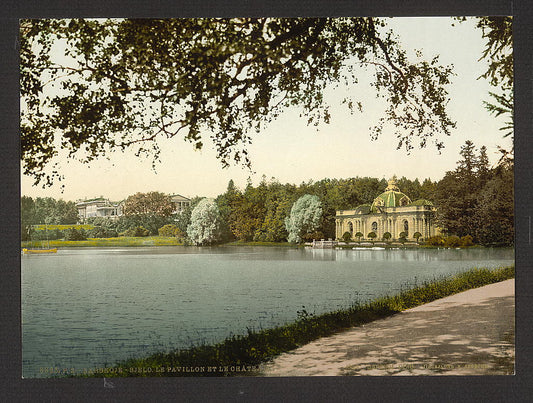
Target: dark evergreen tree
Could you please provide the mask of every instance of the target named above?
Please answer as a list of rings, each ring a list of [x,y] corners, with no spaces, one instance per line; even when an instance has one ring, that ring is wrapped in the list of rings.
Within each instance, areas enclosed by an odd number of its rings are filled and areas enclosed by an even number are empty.
[[[514,245],[514,178],[512,165],[506,164],[497,167],[493,172],[493,176],[484,187],[480,194],[480,202],[476,211],[475,216],[478,226],[477,237],[480,243],[488,245]]]
[[[477,229],[477,223],[474,216],[479,202],[479,195],[483,185],[478,175],[479,160],[476,154],[474,143],[468,139],[461,148],[460,156],[463,158],[457,162],[457,168],[453,171],[447,172],[445,176],[438,184],[435,195],[438,208],[437,223],[446,233],[460,236],[469,235],[475,236]]]
[[[437,183],[436,182],[432,182],[430,178],[425,178],[423,182],[420,189],[420,198],[428,200],[434,202],[436,198],[435,191],[436,193],[436,187]]]
[[[220,222],[221,240],[225,242],[229,242],[235,240],[235,237],[232,232],[230,227],[231,221],[231,214],[239,194],[239,191],[236,187],[233,180],[231,178],[228,184],[227,189],[225,193],[218,196],[215,200],[219,209],[220,218]]]
[[[513,178],[512,159],[507,159],[494,169],[490,168],[486,152],[486,147],[481,147],[477,154],[473,142],[467,141],[461,150],[462,159],[458,163],[456,170],[446,173],[445,177],[437,184],[436,193],[436,201],[438,208],[437,221],[439,226],[448,234],[463,237],[470,235],[475,243],[489,244],[510,245],[514,244],[514,233]]]

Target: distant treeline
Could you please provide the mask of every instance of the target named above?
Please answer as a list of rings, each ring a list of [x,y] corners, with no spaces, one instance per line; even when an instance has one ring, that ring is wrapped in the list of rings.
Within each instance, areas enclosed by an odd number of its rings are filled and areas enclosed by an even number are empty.
[[[216,199],[220,209],[223,221],[226,225],[225,231],[229,238],[244,241],[255,241],[278,242],[287,240],[288,233],[285,224],[285,219],[289,214],[294,203],[302,196],[307,194],[317,196],[320,200],[323,213],[319,227],[313,232],[304,235],[303,240],[327,238],[335,238],[335,220],[336,210],[351,209],[361,204],[372,203],[375,197],[384,191],[388,182],[384,179],[364,177],[344,179],[327,179],[305,182],[299,185],[287,184],[282,184],[274,178],[268,182],[265,177],[256,188],[249,183],[243,191],[237,189],[232,181],[229,182],[226,192]],[[400,189],[414,200],[422,198],[431,200],[435,197],[436,183],[427,178],[421,184],[418,179],[412,180],[403,177],[397,181]]]
[[[484,146],[477,151],[471,141],[466,141],[460,152],[462,159],[458,161],[456,170],[447,172],[443,179],[437,183],[434,201],[437,207],[437,224],[444,230],[445,234],[461,237],[471,234],[474,243],[478,244],[499,246],[514,244],[514,186],[513,159],[503,152],[499,162],[494,168],[489,165],[487,154]]]
[[[27,196],[21,196],[21,236],[22,240],[30,240],[31,232],[35,230],[32,226],[39,224],[76,224],[78,221],[78,211],[75,202],[69,201],[59,200],[49,197],[42,198],[38,197],[34,199]]]
[[[250,181],[242,191],[230,179],[226,191],[214,200],[218,209],[216,242],[244,241],[249,242],[285,242],[288,238],[286,220],[295,202],[304,195],[318,196],[322,211],[320,223],[313,231],[302,235],[302,241],[325,238],[335,238],[335,220],[336,210],[352,209],[362,204],[372,203],[375,197],[385,190],[388,182],[384,179],[361,177],[342,179],[325,179],[296,184],[282,184],[274,178],[268,180],[264,177],[256,187]],[[467,141],[461,151],[461,158],[454,171],[447,172],[443,179],[437,182],[427,179],[421,182],[403,177],[397,180],[397,185],[411,200],[424,199],[432,201],[437,208],[437,224],[447,237],[454,236],[477,244],[492,245],[514,245],[513,162],[511,158],[503,158],[497,166],[490,168],[485,147],[476,150],[471,142]],[[143,205],[143,213],[135,212],[113,220],[102,218],[91,218],[86,222],[96,227],[81,235],[91,237],[166,235],[182,238],[186,241],[193,211],[203,198],[197,197],[181,214],[164,216],[149,212],[149,206]],[[77,222],[77,211],[74,203],[50,198],[32,198],[23,196],[22,201],[22,216],[23,234],[29,234],[28,224],[46,223],[53,224],[68,224]],[[161,203],[166,203],[164,196],[157,198],[152,197],[154,212],[161,211]],[[137,194],[131,197],[135,199],[143,198],[144,194]],[[436,245],[447,241],[434,239]],[[77,236],[73,233],[68,236]]]
[[[458,161],[456,169],[446,173],[443,179],[437,182],[426,179],[421,183],[418,179],[412,180],[403,177],[397,180],[398,188],[412,200],[425,199],[432,201],[437,208],[437,224],[447,238],[433,240],[438,244],[455,241],[457,237],[468,243],[503,246],[514,244],[514,190],[513,160],[504,155],[495,167],[490,167],[485,147],[476,150],[472,142],[466,141],[460,152],[462,159]],[[335,238],[335,220],[336,210],[352,209],[361,204],[372,203],[375,197],[384,191],[387,185],[387,180],[367,177],[343,179],[328,179],[296,185],[280,183],[274,179],[267,181],[265,177],[258,186],[254,187],[249,182],[244,190],[237,189],[231,180],[225,193],[216,198],[225,228],[225,240],[280,242],[288,238],[285,220],[296,200],[306,194],[318,196],[321,202],[323,213],[320,225],[314,232],[304,235],[303,240]]]

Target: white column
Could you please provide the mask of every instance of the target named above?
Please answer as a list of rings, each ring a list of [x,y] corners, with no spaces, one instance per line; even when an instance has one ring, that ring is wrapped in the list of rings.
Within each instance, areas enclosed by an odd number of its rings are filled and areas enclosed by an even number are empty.
[[[401,233],[402,231],[400,227],[400,220],[398,219],[396,219],[396,226],[395,224],[396,231],[395,229],[396,233],[396,237],[399,238],[400,231]]]

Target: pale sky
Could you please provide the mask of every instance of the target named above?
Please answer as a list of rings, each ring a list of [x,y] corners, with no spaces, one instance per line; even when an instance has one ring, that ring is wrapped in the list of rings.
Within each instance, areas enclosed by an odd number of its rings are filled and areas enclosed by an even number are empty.
[[[161,140],[161,161],[153,172],[150,160],[137,158],[132,154],[118,152],[85,165],[74,160],[61,160],[60,171],[66,178],[52,187],[44,189],[32,186],[33,179],[21,176],[22,194],[34,197],[51,197],[72,200],[102,196],[117,201],[137,192],[159,191],[169,194],[180,194],[188,197],[201,196],[214,197],[224,192],[231,178],[242,190],[249,176],[256,185],[264,174],[268,179],[275,177],[282,183],[298,184],[311,179],[315,181],[325,178],[344,178],[363,176],[382,178],[399,177],[440,180],[446,172],[455,169],[461,145],[467,140],[472,140],[477,148],[485,144],[492,164],[498,160],[497,145],[510,148],[511,139],[504,139],[500,130],[503,120],[494,118],[483,108],[482,100],[489,100],[488,92],[493,90],[484,79],[476,80],[486,69],[486,64],[478,61],[484,45],[480,30],[474,28],[474,20],[452,25],[451,18],[396,18],[389,20],[389,25],[400,37],[400,42],[412,57],[414,48],[421,50],[426,61],[439,54],[441,65],[454,64],[456,74],[448,88],[450,94],[449,115],[457,124],[450,137],[444,138],[445,148],[439,153],[430,141],[425,149],[415,148],[409,156],[404,149],[396,150],[397,141],[393,133],[384,131],[378,140],[371,141],[369,128],[377,123],[384,106],[364,79],[352,87],[331,89],[325,95],[331,107],[331,123],[308,127],[305,118],[299,118],[299,110],[288,110],[259,134],[254,134],[253,142],[248,148],[254,174],[240,165],[223,169],[208,141],[209,133],[205,133],[204,150],[194,151],[192,145],[179,138]],[[363,112],[351,115],[341,103],[344,92],[361,94],[357,98],[363,103]],[[61,194],[61,184],[66,186]]]

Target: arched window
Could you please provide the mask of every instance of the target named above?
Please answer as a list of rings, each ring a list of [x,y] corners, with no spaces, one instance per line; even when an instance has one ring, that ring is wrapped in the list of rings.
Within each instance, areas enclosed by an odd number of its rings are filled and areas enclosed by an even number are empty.
[[[371,225],[372,231],[377,231],[378,226],[377,222],[373,222]]]
[[[409,231],[409,225],[407,220],[405,220],[403,224],[404,228],[404,231],[407,235]]]
[[[351,222],[349,222],[349,231],[352,235],[353,233],[353,223]]]

